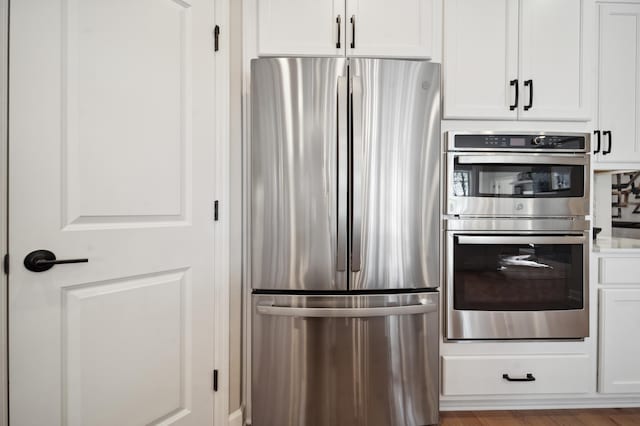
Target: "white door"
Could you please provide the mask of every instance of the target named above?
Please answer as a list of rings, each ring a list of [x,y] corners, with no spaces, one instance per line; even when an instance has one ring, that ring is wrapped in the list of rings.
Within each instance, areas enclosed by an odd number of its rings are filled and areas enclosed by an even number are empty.
[[[516,95],[518,74],[518,2],[511,0],[447,0],[444,4],[443,106],[444,119],[502,119],[513,120],[517,119]],[[522,95],[518,101],[522,102]]]
[[[600,10],[598,104],[598,129],[609,132],[603,138],[598,162],[617,162],[621,163],[640,162],[640,96],[639,92],[640,58],[638,51],[640,47],[640,4],[613,4],[609,5],[600,5]]]
[[[309,56],[344,56],[345,50],[345,5],[344,0],[259,0],[258,5],[258,55],[263,56],[284,56],[288,55]]]
[[[606,289],[600,290],[600,337],[599,392],[606,393],[636,393],[640,392],[640,334],[638,327],[640,323],[640,288],[636,289]]]
[[[577,120],[588,121],[590,117],[588,97],[588,87],[585,80],[586,76],[586,39],[583,22],[585,7],[584,0],[520,0],[520,61],[519,72],[521,83],[520,119],[533,120]]]
[[[11,4],[10,111],[10,234],[9,316],[10,408],[12,424],[99,426],[160,424],[207,425],[213,424],[213,259],[214,111],[213,0],[20,0]],[[39,249],[51,250],[58,259],[87,258],[89,263],[57,265],[44,272],[31,272],[22,264],[26,254]]]
[[[428,58],[433,55],[434,32],[435,25],[434,0],[346,0],[347,10],[347,55],[363,57]]]

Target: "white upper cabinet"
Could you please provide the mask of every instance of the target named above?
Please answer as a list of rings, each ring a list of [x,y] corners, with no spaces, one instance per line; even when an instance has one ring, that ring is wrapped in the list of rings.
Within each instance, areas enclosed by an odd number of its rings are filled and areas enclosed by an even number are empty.
[[[586,72],[586,48],[584,24],[587,20],[585,13],[585,0],[566,0],[560,1],[536,0],[446,0],[444,12],[444,119],[558,120],[588,121],[590,117]]]
[[[640,88],[639,84],[640,74],[640,4],[604,4],[599,6],[599,20],[598,97],[598,129],[601,141],[600,147],[596,146],[598,137],[594,138],[596,158],[599,163],[621,163],[640,162]]]
[[[434,23],[434,0],[347,0],[347,56],[381,57],[429,58],[432,54]]]
[[[260,56],[294,55],[299,56],[330,56],[343,55],[345,51],[344,47],[345,11],[344,0],[257,0],[258,10],[258,51]]]
[[[444,44],[444,118],[517,119],[518,112],[515,103],[518,73],[518,26],[518,2],[511,0],[446,0],[444,6],[444,27],[445,31]]]
[[[519,73],[523,90],[521,101],[520,118],[530,120],[581,120],[588,121],[590,112],[586,100],[587,91],[585,87],[585,37],[583,33],[583,20],[584,0],[564,0],[560,1],[538,0],[520,0],[520,62]]]
[[[437,26],[435,21],[434,0],[336,0],[256,0],[258,18],[258,55],[263,56],[346,56],[386,57],[409,58],[431,58],[433,54],[434,36]]]

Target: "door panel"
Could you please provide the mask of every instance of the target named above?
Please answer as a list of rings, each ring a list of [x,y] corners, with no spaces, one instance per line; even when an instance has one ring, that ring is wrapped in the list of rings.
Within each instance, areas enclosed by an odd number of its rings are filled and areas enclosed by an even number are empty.
[[[353,272],[349,289],[366,290],[435,287],[439,285],[438,273],[439,251],[439,203],[440,101],[439,90],[440,74],[439,65],[426,62],[389,60],[352,59],[350,70],[353,82],[353,216],[351,268]]]
[[[199,425],[213,423],[213,395],[210,378],[213,367],[213,208],[215,128],[214,58],[211,51],[211,34],[214,24],[212,2],[201,0],[149,0],[131,1],[27,0],[11,5],[10,125],[12,130],[9,142],[11,276],[9,282],[10,409],[13,424],[83,425],[146,424],[153,423]],[[59,259],[88,258],[88,263],[61,265],[40,273],[29,272],[21,262],[30,251],[44,248],[51,250]]]
[[[258,8],[258,55],[263,56],[293,55],[304,56],[344,56],[345,50],[345,3],[341,0],[261,0],[257,2]]]
[[[438,423],[438,292],[406,295],[374,296],[253,296],[252,377],[252,424],[256,426],[382,426],[395,425],[418,426]],[[389,308],[395,311],[420,307],[421,313],[377,315],[376,310]],[[351,311],[343,316],[339,310]],[[277,310],[263,309],[273,307]]]
[[[434,8],[434,0],[396,0],[392,2],[381,0],[348,0],[346,18],[345,22],[347,51],[348,56],[412,58],[430,58],[433,54],[435,13]],[[353,16],[356,22],[350,21]]]
[[[510,109],[510,105],[515,105],[516,86],[509,85],[511,81],[518,79],[518,1],[508,0],[446,0],[444,4],[444,93],[443,100],[445,119],[506,119],[515,120],[517,116],[517,109]]]
[[[341,76],[346,77],[346,59],[332,58],[307,58],[275,59],[263,58],[252,61],[252,130],[251,147],[252,189],[251,285],[253,289],[306,290],[346,290],[346,272],[338,264],[338,244],[346,244],[346,235],[338,242],[338,208],[346,206],[346,190],[338,197],[338,161],[346,159],[346,135],[339,141],[338,99],[338,83]],[[340,119],[346,124],[346,107]],[[341,103],[346,106],[346,90]],[[338,145],[340,141],[344,151],[338,152]],[[346,178],[345,169],[341,177]]]
[[[639,53],[640,43],[640,5],[600,5],[600,45],[598,99],[598,125],[603,131],[610,130],[614,145],[610,147],[611,140],[608,135],[603,137],[603,144],[601,152],[611,149],[610,154],[598,156],[598,162],[640,162],[640,135],[639,131],[640,115],[640,95],[638,94],[640,69],[640,57]]]
[[[521,0],[520,25],[520,80],[522,93],[519,114],[520,119],[539,120],[575,120],[588,121],[590,117],[586,67],[587,41],[584,29],[586,6],[584,0],[564,0],[560,2],[545,0]],[[532,80],[533,88],[523,86],[527,80]],[[528,104],[532,105],[530,109],[524,109]],[[533,99],[529,96],[533,91]]]

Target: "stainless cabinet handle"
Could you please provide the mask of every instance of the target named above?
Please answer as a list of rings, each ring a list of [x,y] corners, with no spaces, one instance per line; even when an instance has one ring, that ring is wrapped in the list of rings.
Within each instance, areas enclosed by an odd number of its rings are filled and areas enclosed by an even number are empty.
[[[340,76],[338,79],[338,91],[337,95],[338,109],[338,115],[337,119],[338,123],[337,147],[338,155],[338,182],[337,217],[337,249],[336,270],[340,272],[346,271],[346,261],[347,229],[348,177],[348,98],[347,85],[348,81],[346,76]]]
[[[365,308],[303,308],[297,307],[275,306],[268,304],[258,305],[255,310],[260,314],[265,315],[295,317],[353,318],[368,317],[380,317],[394,315],[406,315],[423,314],[436,311],[437,307],[436,303],[400,306]]]
[[[341,48],[341,15],[337,15],[336,21],[337,27],[337,39],[336,48],[339,49]]]
[[[350,22],[352,26],[352,40],[350,46],[353,50],[355,47],[356,28],[355,15],[352,15],[350,19]]]

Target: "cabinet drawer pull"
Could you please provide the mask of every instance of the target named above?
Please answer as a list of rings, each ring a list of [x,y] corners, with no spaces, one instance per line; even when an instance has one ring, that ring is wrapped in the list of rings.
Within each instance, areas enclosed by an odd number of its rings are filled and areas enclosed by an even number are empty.
[[[515,79],[510,81],[510,86],[515,86],[515,97],[514,104],[509,106],[511,111],[515,110],[518,106],[519,100],[519,90],[518,79]]]
[[[525,87],[529,87],[529,101],[528,105],[525,105],[524,108],[525,111],[531,109],[533,105],[533,81],[531,80],[527,80],[523,83]]]
[[[341,15],[337,15],[336,21],[337,27],[337,39],[336,48],[339,49],[341,48]]]
[[[596,134],[596,147],[593,153],[596,154],[600,152],[601,146],[601,132],[600,130],[596,130],[593,132],[595,136]]]
[[[350,22],[352,26],[352,40],[350,46],[353,50],[355,47],[356,27],[356,24],[355,19],[356,19],[355,15],[352,15],[350,19]]]
[[[534,376],[530,373],[527,373],[525,378],[511,378],[508,374],[504,374],[503,373],[502,378],[510,382],[529,382],[534,381],[536,380]]]
[[[605,131],[603,131],[603,137],[608,136],[608,142],[609,142],[608,146],[606,150],[604,150],[602,154],[605,155],[610,154],[612,149],[612,132],[609,130]]]

